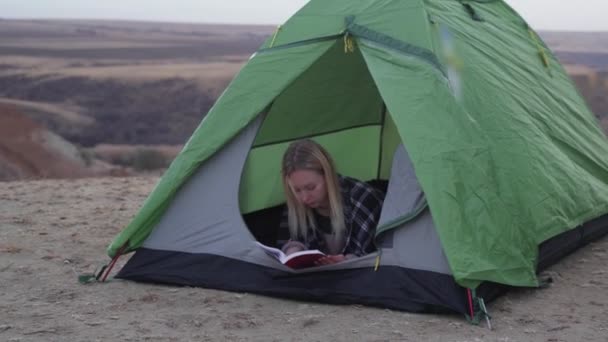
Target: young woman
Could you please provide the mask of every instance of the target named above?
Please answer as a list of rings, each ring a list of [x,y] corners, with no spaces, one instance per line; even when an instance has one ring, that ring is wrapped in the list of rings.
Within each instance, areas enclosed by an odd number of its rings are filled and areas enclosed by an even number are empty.
[[[319,260],[318,264],[322,265],[336,263],[352,257],[361,256],[376,250],[373,241],[382,206],[383,195],[368,184],[336,173],[335,166],[328,152],[320,145],[312,140],[306,139],[291,143],[283,156],[282,169],[282,179],[287,202],[287,212],[281,225],[283,229],[288,227],[291,239],[283,247],[283,251],[288,254],[305,249],[318,249],[328,255]]]

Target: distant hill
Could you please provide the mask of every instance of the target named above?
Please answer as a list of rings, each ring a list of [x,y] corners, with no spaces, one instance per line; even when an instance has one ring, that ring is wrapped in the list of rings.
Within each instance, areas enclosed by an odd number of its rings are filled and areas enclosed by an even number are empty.
[[[235,73],[274,29],[265,26],[207,25],[110,21],[1,20],[0,25],[0,102],[12,102],[24,112],[67,139],[84,146],[93,146],[100,143],[133,144],[180,144],[185,141]],[[36,104],[53,107],[55,112],[72,113],[72,119],[62,115],[43,116]],[[79,117],[88,124],[74,124],[73,117]]]
[[[98,161],[84,158],[79,149],[61,137],[45,128],[17,110],[15,106],[5,105],[0,105],[0,181],[37,178],[68,178],[111,174],[115,169],[108,165]]]
[[[81,146],[94,146],[100,144],[183,144],[192,133],[219,95],[250,56],[276,28],[267,26],[209,25],[111,21],[57,20],[0,20],[0,103],[10,103],[36,121],[68,140]],[[608,33],[539,32],[542,37],[564,63],[579,89],[599,119],[608,122],[608,101],[605,95],[608,90]]]
[[[23,99],[16,104],[27,114],[69,140],[84,146],[93,146],[100,143],[135,144],[180,144],[190,135],[214,100],[209,91],[204,90],[193,81],[179,78],[173,78],[144,81],[128,81],[116,79],[95,79],[78,76],[56,76],[24,77],[20,75],[8,75],[0,78],[0,95],[7,99]],[[38,109],[23,103],[42,103],[58,107],[74,105],[81,108],[80,117],[88,119],[87,124],[81,123],[74,125],[74,120],[58,115],[40,115]]]
[[[608,53],[608,32],[579,32],[557,31],[539,31],[538,33],[552,50],[557,52],[588,53]]]

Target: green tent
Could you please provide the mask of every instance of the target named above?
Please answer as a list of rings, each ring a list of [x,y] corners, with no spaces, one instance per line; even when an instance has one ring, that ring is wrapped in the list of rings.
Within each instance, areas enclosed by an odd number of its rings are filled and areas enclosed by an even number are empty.
[[[317,299],[313,293],[291,293],[295,280],[272,292],[263,288],[278,281],[276,272],[313,278],[320,274],[362,271],[373,281],[386,269],[408,268],[398,260],[400,245],[390,244],[395,256],[390,265],[382,263],[389,247],[385,239],[393,239],[427,213],[447,264],[446,271],[456,287],[475,289],[482,283],[528,286],[538,286],[539,248],[561,236],[563,242],[551,244],[551,256],[561,255],[582,242],[563,238],[608,213],[608,144],[601,129],[556,58],[516,12],[501,0],[312,0],[279,28],[249,60],[214,105],[130,224],[117,236],[107,250],[110,256],[138,251],[119,276],[135,280],[167,282]],[[295,273],[258,256],[249,242],[259,235],[248,219],[284,203],[279,174],[281,155],[290,141],[306,137],[319,141],[334,155],[340,173],[365,180],[388,181],[388,195],[398,192],[395,160],[401,147],[424,199],[406,208],[407,193],[384,201],[394,207],[381,221],[376,238],[379,251],[370,261]],[[250,264],[256,285],[237,285],[244,281],[227,277],[215,282],[224,268],[247,269]],[[353,295],[334,296],[336,302],[380,303]],[[217,272],[200,273],[214,268],[212,259],[191,259],[196,255],[222,257]],[[252,269],[272,269],[269,282]],[[592,230],[594,238],[606,232],[604,226]],[[171,267],[162,268],[164,258],[172,258]],[[187,267],[198,261],[202,267],[194,270]],[[175,254],[189,255],[181,264]],[[187,263],[179,276],[171,273]],[[334,293],[327,289],[321,301]],[[436,271],[432,265],[424,271]]]

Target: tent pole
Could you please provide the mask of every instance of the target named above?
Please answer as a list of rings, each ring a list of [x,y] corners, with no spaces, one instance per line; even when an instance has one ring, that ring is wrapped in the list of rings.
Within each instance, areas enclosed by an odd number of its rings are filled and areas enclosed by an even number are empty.
[[[126,249],[128,245],[128,240],[117,252],[115,256],[112,258],[111,262],[108,267],[105,273],[101,279],[101,282],[105,282],[106,278],[107,278],[118,259],[122,254],[125,249]]]
[[[469,309],[469,313],[471,318],[471,320],[473,320],[474,314],[473,304],[471,290],[467,288],[467,293]]]
[[[376,179],[380,179],[382,166],[383,156],[382,157],[383,147],[383,143],[384,133],[386,122],[387,107],[384,101],[382,101],[382,106],[380,111],[381,119],[381,124],[379,142],[378,162]]]

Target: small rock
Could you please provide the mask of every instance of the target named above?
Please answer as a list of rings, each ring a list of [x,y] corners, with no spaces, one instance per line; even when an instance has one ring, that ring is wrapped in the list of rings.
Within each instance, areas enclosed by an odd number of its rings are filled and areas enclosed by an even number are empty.
[[[316,319],[312,318],[311,319],[307,319],[302,323],[302,327],[307,327],[320,323],[320,321]]]
[[[102,321],[99,321],[95,322],[85,322],[86,325],[93,326],[97,326],[105,324],[107,322]]]
[[[565,325],[561,325],[563,326],[559,326],[552,328],[551,328],[546,331],[550,332],[559,331],[569,328],[569,326]]]

